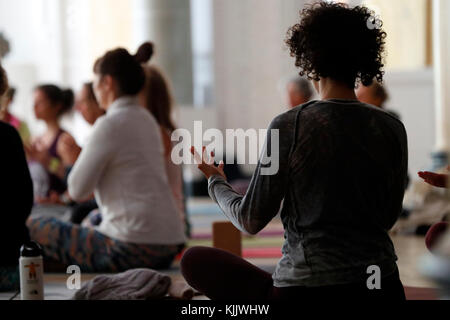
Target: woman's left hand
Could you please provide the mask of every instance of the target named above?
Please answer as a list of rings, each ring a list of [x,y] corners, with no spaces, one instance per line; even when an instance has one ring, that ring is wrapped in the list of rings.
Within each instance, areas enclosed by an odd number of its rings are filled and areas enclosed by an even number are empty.
[[[215,155],[212,151],[208,157],[206,151],[206,147],[203,147],[202,152],[202,156],[196,151],[195,147],[191,147],[191,152],[199,168],[208,180],[212,176],[216,175],[220,176],[227,180],[224,170],[225,165],[222,160],[217,168],[215,165],[214,159]]]

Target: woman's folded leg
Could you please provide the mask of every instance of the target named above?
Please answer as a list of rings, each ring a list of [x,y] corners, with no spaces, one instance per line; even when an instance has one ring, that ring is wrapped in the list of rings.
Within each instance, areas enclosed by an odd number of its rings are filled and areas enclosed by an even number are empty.
[[[181,262],[181,267],[183,276],[190,286],[204,294],[209,298],[215,300],[263,300],[268,299],[273,289],[273,280],[270,274],[260,269],[241,258],[222,250],[204,247],[196,247],[190,249],[185,253]]]
[[[171,246],[161,245],[147,245],[126,243],[106,236],[94,229],[81,227],[81,226],[51,218],[32,218],[27,222],[30,232],[30,236],[32,240],[36,241],[42,245],[44,253],[44,257],[68,266],[71,265],[78,265],[83,272],[120,272],[135,268],[143,268],[160,269],[169,268],[178,252],[180,247],[176,245]]]
[[[54,218],[30,218],[27,223],[30,233],[30,238],[40,244],[43,249],[44,258],[66,265],[78,265],[83,272],[111,272],[116,271],[108,248],[112,240],[106,237],[93,229],[83,227],[68,222],[64,222]]]

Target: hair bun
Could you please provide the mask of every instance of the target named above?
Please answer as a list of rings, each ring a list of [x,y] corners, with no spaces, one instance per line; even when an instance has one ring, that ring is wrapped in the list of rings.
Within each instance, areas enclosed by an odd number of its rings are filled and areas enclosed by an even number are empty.
[[[134,56],[134,57],[138,63],[145,63],[151,60],[152,57],[154,53],[154,47],[153,43],[149,42],[144,42],[139,48],[137,52]]]

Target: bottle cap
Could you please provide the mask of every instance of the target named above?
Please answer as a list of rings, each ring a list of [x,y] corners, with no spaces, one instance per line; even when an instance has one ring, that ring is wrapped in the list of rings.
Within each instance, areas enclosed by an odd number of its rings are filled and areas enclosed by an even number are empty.
[[[23,257],[37,257],[42,255],[42,247],[37,243],[33,241],[30,241],[23,245],[20,250],[20,256]]]

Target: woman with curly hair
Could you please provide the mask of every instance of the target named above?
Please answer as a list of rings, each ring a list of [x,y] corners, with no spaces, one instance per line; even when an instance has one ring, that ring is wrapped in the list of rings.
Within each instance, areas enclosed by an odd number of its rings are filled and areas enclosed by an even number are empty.
[[[356,84],[370,85],[374,79],[383,80],[383,57],[386,33],[372,23],[373,13],[363,6],[351,8],[343,4],[320,2],[305,8],[301,13],[301,21],[289,29],[287,43],[302,75],[313,81],[321,99],[300,106],[275,118],[270,127],[266,143],[267,155],[278,155],[279,169],[275,175],[264,175],[265,161],[260,161],[246,195],[242,197],[231,189],[223,172],[223,164],[215,167],[205,154],[199,167],[209,180],[209,193],[236,227],[251,234],[257,234],[276,216],[282,206],[281,217],[285,230],[285,243],[282,250],[283,256],[272,275],[229,253],[214,249],[198,247],[187,251],[182,261],[182,272],[190,285],[213,299],[269,300],[292,299],[299,301],[311,299],[378,299],[405,300],[404,289],[399,277],[396,252],[388,233],[400,215],[407,177],[407,136],[403,124],[397,119],[376,107],[358,102],[355,93]],[[271,130],[279,130],[279,151],[272,147]],[[199,156],[193,148],[193,154]]]

